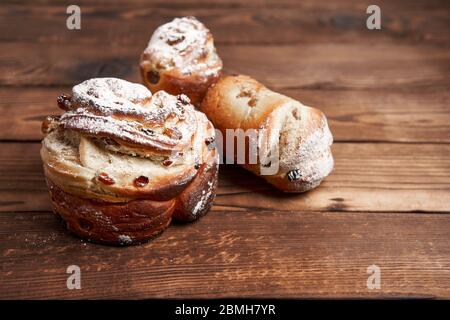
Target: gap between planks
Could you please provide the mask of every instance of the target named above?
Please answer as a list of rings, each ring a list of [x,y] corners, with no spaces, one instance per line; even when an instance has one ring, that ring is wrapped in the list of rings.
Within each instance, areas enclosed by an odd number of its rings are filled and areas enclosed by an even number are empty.
[[[235,165],[222,165],[220,169],[220,179],[218,193],[212,210],[247,211],[258,211],[271,210],[283,212],[312,211],[354,212],[358,211],[381,212],[450,212],[450,144],[379,144],[365,143],[361,144],[339,143],[332,146],[335,162],[335,169],[318,188],[303,194],[286,194],[278,191],[258,177]],[[0,211],[43,211],[50,210],[50,202],[44,180],[39,152],[40,145],[36,143],[7,143],[0,146]]]
[[[368,142],[381,143],[385,142],[430,143],[450,142],[450,113],[447,108],[450,101],[450,94],[446,87],[431,87],[419,90],[412,88],[406,88],[402,90],[374,89],[357,90],[351,89],[342,90],[324,89],[283,89],[279,91],[300,101],[306,105],[314,107],[324,111],[336,142],[343,142],[361,143]],[[0,141],[39,141],[42,137],[40,130],[42,121],[47,115],[56,114],[61,112],[56,106],[55,100],[59,94],[70,92],[71,87],[66,86],[53,88],[43,87],[34,87],[12,88],[0,87],[0,113],[10,115],[0,119]]]

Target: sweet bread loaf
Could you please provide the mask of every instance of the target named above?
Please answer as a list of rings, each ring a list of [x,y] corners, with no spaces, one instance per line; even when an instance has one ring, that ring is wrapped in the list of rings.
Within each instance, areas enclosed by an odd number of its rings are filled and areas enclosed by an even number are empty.
[[[141,55],[140,68],[144,84],[153,92],[163,90],[173,95],[183,94],[187,95],[195,105],[200,103],[209,87],[218,80],[222,69],[222,62],[215,49],[213,37],[208,29],[194,17],[175,18],[174,20],[157,28],[150,40],[147,47]]]
[[[84,239],[101,243],[127,245],[143,242],[159,234],[170,224],[172,218],[182,221],[192,221],[205,214],[212,204],[217,184],[218,164],[218,154],[209,142],[215,135],[213,127],[204,114],[195,110],[185,95],[174,96],[160,90],[153,95],[144,86],[113,78],[99,78],[86,81],[74,87],[70,96],[64,94],[58,98],[58,106],[65,111],[61,116],[48,117],[41,126],[45,137],[42,142],[41,156],[54,210],[67,224],[68,229]]]
[[[279,189],[286,192],[304,192],[317,186],[333,170],[333,160],[330,147],[333,141],[325,116],[321,111],[304,105],[293,99],[270,90],[255,80],[247,76],[239,75],[225,77],[209,89],[201,105],[201,109],[221,132],[225,140],[236,137],[227,134],[227,129],[235,130],[240,129],[246,132],[250,129],[258,132],[255,149],[250,147],[250,141],[246,139],[245,150],[247,154],[251,151],[258,150],[257,162],[250,163],[248,155],[242,163],[238,163],[255,174],[260,175],[270,183]],[[237,158],[238,148],[233,148],[234,157]],[[228,146],[228,140],[223,146]],[[266,168],[275,168],[273,171]]]

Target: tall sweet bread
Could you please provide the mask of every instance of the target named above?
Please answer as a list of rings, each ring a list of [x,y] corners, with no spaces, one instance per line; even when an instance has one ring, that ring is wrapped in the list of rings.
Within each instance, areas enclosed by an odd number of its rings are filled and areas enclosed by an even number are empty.
[[[61,116],[48,117],[43,123],[42,130],[45,136],[42,143],[41,156],[54,210],[67,224],[68,229],[82,238],[95,242],[118,245],[128,245],[143,242],[161,233],[170,223],[172,218],[182,221],[192,221],[205,214],[209,209],[215,196],[218,170],[218,154],[210,142],[215,136],[214,128],[203,113],[196,111],[185,95],[174,96],[160,90],[153,95],[144,86],[113,78],[99,78],[86,81],[74,87],[71,95],[60,95],[57,105],[65,111]]]
[[[212,35],[208,29],[194,17],[175,18],[174,20],[157,28],[141,56],[140,67],[142,77],[145,85],[153,92],[163,90],[171,94],[185,94],[190,98],[192,103],[196,105],[201,102],[208,88],[219,79],[222,68],[222,62],[215,49]]]
[[[279,189],[286,192],[303,192],[316,187],[333,170],[333,160],[330,147],[333,141],[325,116],[321,111],[304,105],[293,99],[270,90],[255,80],[247,76],[240,75],[224,77],[209,90],[202,103],[201,109],[222,133],[225,140],[232,139],[239,135],[229,135],[226,131],[240,129],[246,133],[251,129],[258,133],[253,146],[250,142],[250,138],[246,140],[245,149],[247,155],[241,163],[237,162],[250,171],[260,176]],[[234,153],[234,158],[239,158],[237,145],[230,151],[226,149],[226,153]],[[249,157],[257,149],[257,159],[252,164]],[[228,146],[229,140],[223,145]]]

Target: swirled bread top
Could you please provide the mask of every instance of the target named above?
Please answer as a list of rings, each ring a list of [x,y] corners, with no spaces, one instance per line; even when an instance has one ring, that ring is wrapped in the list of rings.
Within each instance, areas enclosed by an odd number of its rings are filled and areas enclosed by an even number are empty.
[[[45,136],[41,153],[47,177],[67,192],[91,198],[98,198],[108,201],[122,201],[140,197],[159,196],[168,190],[177,190],[188,183],[196,175],[198,167],[209,152],[204,140],[214,136],[214,128],[203,113],[196,111],[185,95],[173,96],[163,91],[156,92],[153,96],[144,86],[113,78],[98,78],[88,80],[74,87],[71,96],[59,100],[59,105],[66,111],[59,117],[51,117],[44,121],[43,130]],[[134,181],[143,175],[149,181],[145,186],[136,186]],[[112,184],[104,183],[105,176],[112,180]]]
[[[163,91],[159,91],[152,96],[151,92],[142,85],[130,83],[123,80],[111,78],[98,78],[85,81],[73,88],[71,100],[66,103],[67,111],[60,118],[60,126],[64,129],[69,129],[91,137],[108,138],[125,147],[139,149],[149,155],[167,155],[173,152],[183,150],[190,142],[192,135],[197,131],[197,122],[194,114],[195,110],[186,96],[173,96]]]

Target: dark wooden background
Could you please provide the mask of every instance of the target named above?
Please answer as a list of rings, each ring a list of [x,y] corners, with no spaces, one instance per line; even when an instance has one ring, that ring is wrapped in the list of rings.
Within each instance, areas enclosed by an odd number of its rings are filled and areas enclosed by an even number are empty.
[[[365,29],[366,9],[372,0],[315,1],[274,0],[75,1],[82,9],[82,31],[68,31],[65,26],[67,1],[2,0],[0,8],[0,298],[85,298],[220,297],[450,297],[450,7],[448,1],[376,1],[382,10],[382,30],[372,31]],[[212,211],[198,222],[187,225],[172,225],[160,238],[139,247],[117,248],[85,243],[67,233],[52,214],[39,158],[40,124],[45,115],[57,112],[55,101],[58,94],[91,77],[113,76],[139,82],[138,59],[154,29],[174,17],[194,14],[211,29],[228,72],[249,74],[272,88],[323,110],[328,117],[334,137],[335,170],[317,190],[301,195],[284,195],[239,167],[221,166],[219,192]],[[81,267],[82,290],[68,290],[66,268],[73,263]],[[381,267],[381,290],[368,290],[366,269],[371,263]]]

